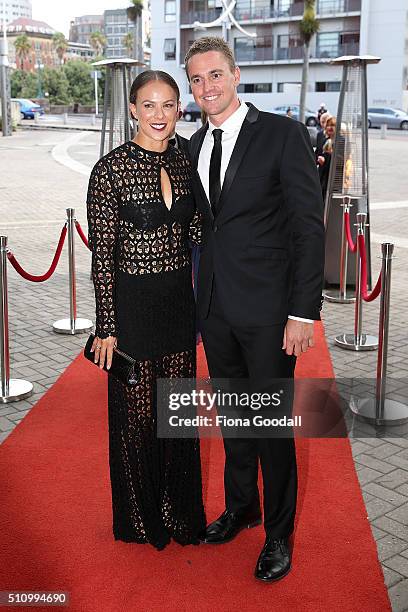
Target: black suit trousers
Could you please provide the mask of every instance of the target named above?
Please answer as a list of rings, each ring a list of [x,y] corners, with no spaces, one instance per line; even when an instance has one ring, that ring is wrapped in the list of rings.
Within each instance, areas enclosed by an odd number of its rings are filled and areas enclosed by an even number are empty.
[[[259,508],[258,475],[258,466],[260,462],[263,477],[264,523],[266,533],[272,537],[287,537],[293,532],[297,497],[297,472],[294,438],[267,438],[249,439],[224,437],[225,460],[224,481],[226,509],[232,512],[253,514]],[[286,355],[282,348],[284,325],[280,324],[260,327],[241,327],[231,326],[225,318],[214,287],[208,318],[200,320],[200,326],[211,379],[246,379],[254,392],[267,392],[271,379],[282,378],[293,379],[296,357]]]

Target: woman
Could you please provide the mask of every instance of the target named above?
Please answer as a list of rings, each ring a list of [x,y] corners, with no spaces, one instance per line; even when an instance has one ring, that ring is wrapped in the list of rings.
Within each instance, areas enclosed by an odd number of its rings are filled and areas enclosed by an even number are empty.
[[[329,116],[326,121],[324,132],[325,136],[325,141],[322,147],[321,155],[317,155],[317,161],[319,165],[319,175],[323,198],[324,203],[328,186],[328,182],[331,159],[333,151],[333,146],[336,128],[336,118],[332,116]]]
[[[142,374],[140,383],[131,388],[108,376],[109,454],[114,538],[128,542],[150,543],[160,551],[173,539],[181,544],[198,543],[198,533],[206,526],[202,498],[199,439],[158,439],[156,435],[156,378],[195,378],[195,308],[191,277],[190,240],[198,241],[200,233],[199,214],[195,213],[191,189],[191,166],[184,152],[169,144],[169,138],[173,135],[180,106],[178,86],[171,76],[164,72],[148,70],[142,73],[133,82],[130,93],[131,114],[138,120],[138,132],[134,139],[123,144],[99,160],[92,171],[88,188],[88,220],[96,303],[95,362],[110,367],[114,345],[138,360]]]

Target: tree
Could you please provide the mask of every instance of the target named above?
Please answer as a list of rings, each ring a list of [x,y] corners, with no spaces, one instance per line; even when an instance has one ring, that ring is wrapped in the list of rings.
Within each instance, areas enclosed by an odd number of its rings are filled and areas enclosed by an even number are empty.
[[[104,49],[106,46],[106,38],[100,31],[96,31],[91,34],[89,38],[91,47],[95,50],[97,56],[101,56],[103,53]]]
[[[32,45],[26,33],[16,36],[14,43],[16,55],[19,58],[21,66],[21,70],[24,70],[24,60],[27,59],[32,49]]]
[[[92,105],[94,102],[94,86],[91,74],[92,66],[89,64],[80,60],[69,60],[62,69],[68,82],[68,94],[71,102],[81,103],[83,105]]]
[[[303,17],[299,24],[299,28],[304,48],[304,54],[302,72],[302,77],[299,108],[299,121],[304,122],[305,120],[305,111],[306,95],[308,84],[309,70],[310,44],[312,37],[319,31],[319,23],[316,18],[315,7],[315,0],[305,0],[305,5]]]
[[[133,48],[134,39],[132,34],[131,32],[127,32],[125,36],[123,37],[122,42],[127,51],[129,56],[131,55]]]
[[[63,33],[57,31],[52,38],[53,46],[58,56],[61,66],[64,62],[65,53],[68,47],[68,43]]]
[[[143,0],[131,0],[131,5],[127,9],[127,15],[129,20],[135,24],[134,31],[134,43],[133,52],[135,58],[139,61],[143,61],[141,50],[142,45],[140,43],[141,39],[140,30],[140,23],[144,4]]]
[[[10,75],[11,95],[12,98],[26,98],[30,99],[36,97],[37,90],[38,86],[38,78],[36,74],[32,72],[26,72],[22,70],[13,70]]]
[[[69,82],[65,74],[64,70],[49,67],[45,67],[42,74],[43,86],[45,90],[49,93],[49,99],[51,104],[69,104],[71,101],[69,94]]]

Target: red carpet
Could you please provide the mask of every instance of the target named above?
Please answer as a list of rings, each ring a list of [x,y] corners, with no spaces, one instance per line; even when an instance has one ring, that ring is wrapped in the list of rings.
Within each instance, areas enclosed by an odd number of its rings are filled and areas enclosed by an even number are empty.
[[[299,503],[292,573],[276,585],[259,583],[253,578],[253,569],[264,538],[262,527],[241,533],[233,542],[223,546],[182,547],[173,543],[161,553],[149,546],[114,542],[111,529],[111,507],[107,449],[107,414],[105,376],[79,356],[0,447],[0,464],[2,503],[0,514],[1,541],[0,590],[62,590],[71,592],[70,610],[81,612],[168,611],[252,611],[261,610],[326,612],[387,611],[390,606],[347,440],[301,440],[297,442],[299,470]],[[203,445],[203,463],[207,516],[210,520],[223,510],[222,474],[224,458],[220,440],[206,440]],[[317,325],[318,346],[299,360],[297,376],[331,377],[333,373],[322,327]],[[204,374],[205,364],[200,345],[200,372]]]

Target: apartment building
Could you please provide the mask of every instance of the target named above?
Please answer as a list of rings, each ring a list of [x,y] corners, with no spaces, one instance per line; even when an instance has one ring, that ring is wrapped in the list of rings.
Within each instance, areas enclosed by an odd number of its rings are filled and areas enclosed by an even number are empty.
[[[70,25],[69,40],[75,43],[86,45],[90,45],[90,35],[95,32],[103,32],[104,28],[104,15],[82,15],[84,16],[75,17],[73,21],[71,21]]]
[[[32,4],[31,0],[0,0],[0,25],[4,21],[8,23],[20,17],[31,19],[32,17]]]
[[[243,99],[252,101],[262,110],[270,110],[277,105],[298,103],[303,59],[303,49],[298,27],[304,11],[304,0],[237,0],[233,14],[240,26],[245,30],[245,35],[228,20],[214,27],[210,24],[218,19],[224,10],[221,0],[156,0],[152,4],[152,67],[162,69],[172,74],[180,85],[183,104],[192,99],[184,68],[184,56],[190,44],[196,39],[206,35],[217,35],[225,37],[233,49],[241,72],[240,94]],[[370,54],[382,57],[380,64],[369,66],[369,104],[408,106],[407,90],[408,86],[408,0],[316,0],[316,12],[321,27],[311,42],[309,85],[306,105],[314,111],[322,101],[334,112],[337,107],[342,72],[341,67],[330,64],[332,59],[344,55]]]

